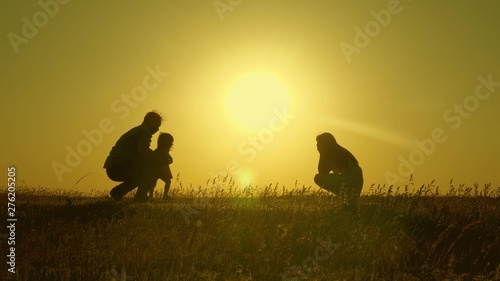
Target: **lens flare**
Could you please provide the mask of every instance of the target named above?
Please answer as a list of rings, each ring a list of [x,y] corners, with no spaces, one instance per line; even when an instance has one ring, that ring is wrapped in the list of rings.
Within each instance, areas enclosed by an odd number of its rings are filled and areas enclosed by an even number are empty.
[[[238,176],[239,183],[241,187],[247,187],[251,185],[253,178],[253,176],[251,172],[247,170],[243,170]]]

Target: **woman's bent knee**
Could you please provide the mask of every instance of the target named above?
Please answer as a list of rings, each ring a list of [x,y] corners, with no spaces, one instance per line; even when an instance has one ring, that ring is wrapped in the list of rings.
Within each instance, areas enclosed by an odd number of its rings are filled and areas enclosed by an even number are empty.
[[[314,178],[314,182],[319,186],[321,187],[322,186],[325,184],[324,179],[320,174],[316,174]]]

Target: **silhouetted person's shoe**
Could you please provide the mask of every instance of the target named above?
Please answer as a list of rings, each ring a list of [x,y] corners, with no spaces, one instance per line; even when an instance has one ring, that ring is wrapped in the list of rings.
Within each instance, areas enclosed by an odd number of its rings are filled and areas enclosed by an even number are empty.
[[[165,196],[161,199],[167,201],[173,200],[171,196],[165,195],[167,196]]]
[[[116,201],[121,201],[123,198],[123,196],[121,196],[118,194],[117,193],[115,189],[112,189],[110,192],[111,197]]]

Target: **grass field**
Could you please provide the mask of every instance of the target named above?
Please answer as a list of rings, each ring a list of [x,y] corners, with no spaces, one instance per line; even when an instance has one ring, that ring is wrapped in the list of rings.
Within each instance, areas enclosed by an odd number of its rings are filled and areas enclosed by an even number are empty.
[[[115,203],[108,197],[23,187],[19,187],[16,194],[16,274],[8,273],[6,235],[2,239],[2,253],[0,260],[8,280],[222,280],[500,280],[500,187],[493,190],[490,186],[468,188],[464,186],[453,187],[448,194],[437,195],[438,189],[431,184],[417,188],[411,185],[396,191],[389,188],[372,186],[368,195],[361,196],[357,208],[346,207],[342,199],[309,187],[290,191],[276,184],[259,190],[251,188],[237,192],[231,184],[224,187],[198,188],[183,188],[178,182],[173,190],[173,200],[167,202],[157,199],[147,203],[133,203],[130,199]],[[0,214],[7,218],[7,204],[3,193]]]

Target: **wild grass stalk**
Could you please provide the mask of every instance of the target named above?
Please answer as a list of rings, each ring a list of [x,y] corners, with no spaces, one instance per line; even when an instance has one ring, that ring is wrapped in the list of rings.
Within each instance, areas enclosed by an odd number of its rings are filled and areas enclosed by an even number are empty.
[[[455,186],[450,181],[450,192],[442,194],[433,182],[415,188],[413,181],[403,187],[372,185],[367,193],[362,195],[356,208],[347,207],[341,199],[326,192],[304,186],[288,189],[278,183],[240,188],[229,178],[212,179],[203,186],[183,186],[178,176],[172,188],[174,200],[167,202],[158,199],[147,203],[138,204],[127,198],[122,202],[114,202],[104,194],[84,194],[76,192],[20,186],[17,200],[18,225],[16,231],[17,275],[6,274],[7,280],[109,280],[126,278],[137,280],[498,280],[500,276],[500,229],[498,225],[500,188],[493,189],[491,185],[467,187],[463,185]],[[195,212],[190,213],[190,223],[186,222],[183,213],[190,205]],[[6,216],[6,202],[1,202],[0,215]],[[4,265],[6,256],[2,255],[0,262]],[[330,248],[324,244],[330,241]]]

